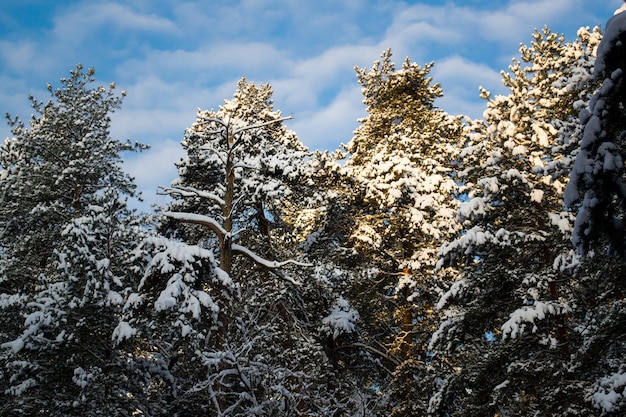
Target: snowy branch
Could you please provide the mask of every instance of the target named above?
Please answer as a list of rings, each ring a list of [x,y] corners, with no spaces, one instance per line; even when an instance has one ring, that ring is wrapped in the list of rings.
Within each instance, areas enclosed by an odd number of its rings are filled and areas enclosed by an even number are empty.
[[[232,247],[233,252],[241,253],[251,258],[254,262],[267,268],[273,273],[282,279],[286,280],[291,283],[295,285],[300,285],[300,283],[289,277],[276,269],[284,266],[288,264],[293,264],[298,266],[307,267],[311,267],[314,265],[310,264],[301,262],[291,259],[284,261],[280,262],[276,261],[271,261],[267,260],[256,254],[249,249],[241,245],[233,244]]]
[[[246,131],[270,125],[275,123],[279,123],[283,121],[293,119],[293,116],[288,116],[264,122],[254,124],[234,129],[229,135],[228,131],[230,127],[230,123],[225,121],[218,118],[206,117],[202,118],[202,123],[196,123],[200,125],[214,123],[222,126],[225,128],[223,130],[215,131],[209,133],[220,134],[229,139],[233,138],[237,135],[239,135],[238,139],[232,142],[231,149],[235,147],[239,141],[241,134]]]
[[[217,195],[213,193],[196,189],[192,187],[176,186],[171,187],[159,187],[162,191],[161,195],[167,195],[175,197],[198,197],[207,199],[212,201],[220,205],[224,205],[225,203],[223,199]]]
[[[299,266],[308,267],[312,267],[313,264],[304,263],[291,259],[284,261],[280,262],[276,261],[270,261],[263,258],[253,252],[249,249],[241,245],[233,244],[232,248],[234,252],[239,252],[245,254],[256,262],[266,267],[271,269],[275,268],[279,268],[288,264],[293,264]]]
[[[234,140],[234,136],[238,135],[237,139],[232,141],[234,142],[230,145],[231,150],[237,146],[240,141],[243,132],[254,129],[277,123],[279,123],[283,121],[293,119],[292,115],[287,117],[284,117],[264,122],[250,125],[239,128],[233,130],[231,136]]]
[[[245,131],[257,128],[262,127],[287,120],[289,120],[293,119],[293,116],[286,116],[288,117],[284,117],[264,122],[246,126],[241,128],[236,129],[233,131],[233,135],[235,135]]]
[[[228,157],[229,156],[224,156],[221,154],[219,149],[212,148],[212,144],[206,144],[200,147],[200,149],[204,151],[217,157],[222,164],[226,164]],[[221,133],[219,132],[209,132],[209,134],[217,133]]]
[[[221,119],[218,118],[204,117],[203,116],[202,121],[205,122],[201,124],[204,124],[215,123],[220,125],[224,127],[228,127],[228,124]]]
[[[259,170],[259,168],[253,165],[248,164],[243,162],[236,162],[233,167],[234,168],[235,168],[254,169]]]
[[[231,217],[232,215],[232,214],[239,205],[239,204],[246,196],[244,195],[242,195],[236,199],[232,204],[231,213]]]
[[[181,221],[187,223],[197,224],[202,225],[207,227],[213,231],[219,236],[225,236],[227,232],[216,220],[212,218],[207,216],[190,213],[176,212],[163,212],[164,215],[173,219]]]
[[[354,344],[340,346],[336,349],[345,349],[362,348],[367,350],[381,357],[382,358],[387,360],[397,366],[400,365],[400,360],[394,356],[391,356],[385,353],[380,350],[366,344],[362,343],[352,343]],[[391,374],[392,372],[386,368],[384,368],[387,372]]]

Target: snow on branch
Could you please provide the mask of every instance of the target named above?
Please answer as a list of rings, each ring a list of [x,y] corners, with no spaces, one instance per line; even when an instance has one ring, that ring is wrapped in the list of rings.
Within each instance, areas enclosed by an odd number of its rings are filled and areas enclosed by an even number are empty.
[[[254,124],[235,129],[232,134],[235,135],[245,131],[253,129],[262,127],[287,120],[289,120],[293,119],[293,116],[286,116],[288,117],[283,117],[276,119],[264,122]]]
[[[180,212],[163,212],[164,215],[173,219],[181,221],[186,223],[190,223],[197,224],[205,226],[209,228],[213,231],[219,236],[224,236],[228,234],[226,230],[222,226],[222,225],[212,218],[207,216],[197,214]]]
[[[235,148],[240,142],[243,132],[254,129],[277,123],[279,123],[283,121],[292,119],[292,116],[286,116],[288,117],[283,117],[264,122],[258,123],[237,128],[232,131],[231,136],[233,140],[231,146],[230,145],[231,150]],[[237,140],[234,140],[235,136],[237,136]]]
[[[220,197],[213,193],[196,189],[196,188],[184,186],[174,186],[172,187],[158,187],[162,190],[162,194],[167,195],[174,197],[198,197],[207,199],[212,201],[220,205],[224,205],[225,201]]]
[[[602,40],[597,50],[597,55],[594,67],[594,76],[600,77],[615,70],[616,57],[619,53],[626,30],[626,13],[616,13],[616,14],[607,21]]]
[[[133,328],[128,322],[121,320],[118,324],[114,330],[112,335],[112,339],[116,345],[118,345],[125,340],[133,337],[137,333],[137,329]]]
[[[525,331],[528,325],[532,325],[531,332],[536,333],[538,329],[536,322],[545,319],[550,316],[555,316],[570,312],[570,307],[562,303],[548,302],[544,302],[536,300],[532,305],[522,307],[510,314],[510,319],[502,325],[503,341],[508,338],[513,339],[522,335]]]
[[[591,398],[595,407],[596,408],[601,410],[603,414],[608,413],[616,412],[626,405],[626,396],[624,390],[626,386],[626,373],[623,368],[619,371],[602,378],[596,382],[596,389]]]
[[[360,320],[360,316],[358,312],[350,306],[348,301],[344,298],[341,295],[335,302],[330,311],[330,314],[322,320],[322,327],[323,331],[332,336],[333,340],[335,340],[341,335],[355,332],[356,328],[356,323]]]
[[[289,264],[293,264],[299,266],[307,267],[311,267],[314,265],[310,264],[301,262],[291,259],[284,261],[270,261],[259,256],[249,249],[241,245],[233,244],[232,247],[232,251],[241,253],[249,257],[255,262],[260,265],[264,266],[274,272],[275,268],[279,268]],[[279,277],[286,280],[295,285],[300,285],[300,283],[289,277],[283,274],[278,274],[274,273]]]
[[[233,252],[239,252],[245,254],[256,262],[270,269],[277,268],[284,266],[288,264],[293,264],[299,266],[308,267],[312,267],[313,264],[304,263],[291,259],[284,261],[280,262],[276,261],[270,261],[263,258],[253,252],[249,249],[241,245],[233,244],[232,247]]]
[[[227,128],[228,127],[228,123],[222,120],[223,119],[208,117],[202,117],[202,122],[204,123],[196,123],[199,124],[206,124],[215,123],[222,126]]]

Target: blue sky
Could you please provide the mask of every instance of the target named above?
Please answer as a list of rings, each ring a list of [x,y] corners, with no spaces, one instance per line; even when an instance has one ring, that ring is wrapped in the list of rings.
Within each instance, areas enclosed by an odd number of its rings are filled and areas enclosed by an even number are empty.
[[[46,81],[55,86],[77,63],[96,68],[96,80],[104,85],[112,81],[128,92],[122,108],[113,116],[112,133],[115,137],[151,144],[152,150],[128,159],[125,169],[135,176],[147,202],[161,202],[155,192],[158,185],[167,185],[177,176],[173,163],[183,155],[179,142],[193,121],[197,108],[216,108],[232,95],[239,79],[245,75],[250,81],[270,83],[274,89],[275,107],[295,117],[288,124],[310,149],[334,149],[350,140],[364,109],[353,66],[368,67],[390,46],[398,65],[408,56],[417,63],[436,62],[431,76],[443,86],[444,96],[437,104],[449,113],[480,117],[485,106],[478,97],[479,85],[495,93],[504,93],[500,75],[517,55],[520,43],[529,44],[533,30],[545,25],[573,40],[579,27],[604,25],[623,0],[455,0],[451,1],[337,0],[122,0],[118,1],[74,0],[23,0],[6,2],[0,9],[0,112],[30,118],[28,94],[47,101]],[[7,124],[0,124],[0,138],[11,136]]]

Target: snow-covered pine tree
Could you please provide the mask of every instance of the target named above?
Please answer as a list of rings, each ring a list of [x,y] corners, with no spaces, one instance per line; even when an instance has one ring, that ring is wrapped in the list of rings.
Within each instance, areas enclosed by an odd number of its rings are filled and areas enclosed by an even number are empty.
[[[576,115],[595,88],[591,75],[595,50],[601,37],[599,29],[581,29],[572,43],[545,27],[535,32],[530,46],[520,46],[521,61],[513,60],[509,73],[503,73],[503,83],[511,93],[493,98],[484,90],[482,96],[488,100],[484,126],[478,124],[461,156],[465,169],[459,178],[466,194],[459,211],[459,217],[464,223],[464,234],[441,248],[441,265],[452,265],[462,269],[460,276],[438,303],[447,316],[431,341],[436,355],[449,361],[452,369],[431,401],[431,412],[435,415],[481,416],[499,413],[521,415],[578,415],[588,413],[578,376],[569,368],[571,351],[579,335],[571,330],[577,301],[572,290],[573,281],[570,268],[577,260],[568,244],[574,216],[563,208],[563,193],[581,131]]]
[[[581,109],[580,120],[584,128],[579,152],[571,171],[570,180],[565,195],[565,204],[578,209],[571,240],[579,253],[584,255],[581,267],[577,274],[577,289],[580,295],[581,315],[577,328],[582,336],[579,348],[574,357],[579,370],[586,373],[586,397],[602,416],[612,416],[623,415],[626,408],[625,390],[626,386],[626,317],[625,246],[624,219],[626,203],[626,195],[624,161],[624,140],[626,136],[626,83],[624,75],[626,68],[625,48],[626,36],[626,15],[624,5],[607,23],[602,41],[598,49],[594,73],[595,81],[602,84],[590,100],[588,108]]]
[[[335,203],[326,205],[327,220],[321,234],[335,253],[333,257],[344,279],[343,296],[359,314],[358,340],[351,336],[335,341],[335,353],[366,396],[370,392],[376,394],[371,401],[380,413],[418,414],[428,400],[428,393],[421,399],[405,394],[415,388],[415,378],[422,379],[429,336],[437,322],[432,307],[447,286],[444,276],[433,276],[439,246],[461,229],[455,219],[458,205],[452,167],[457,159],[462,130],[461,119],[449,115],[435,106],[434,102],[442,93],[440,86],[429,77],[432,64],[422,67],[407,58],[398,70],[393,63],[391,50],[386,50],[371,69],[356,68],[358,80],[361,85],[368,115],[360,121],[361,125],[345,148],[348,158],[343,167],[328,170]],[[394,380],[394,388],[390,398],[387,394],[390,380]]]
[[[626,14],[620,12],[608,21],[605,36],[598,49],[598,56],[595,67],[595,77],[602,82],[602,87],[592,98],[588,108],[581,111],[580,120],[584,127],[584,132],[577,157],[571,173],[571,180],[568,185],[565,204],[572,205],[582,197],[576,220],[576,225],[572,239],[574,244],[580,253],[587,253],[590,243],[600,236],[608,239],[609,250],[614,251],[620,256],[625,257],[624,244],[623,208],[626,200],[626,187],[624,183],[622,148],[624,125],[623,121],[626,84],[622,73],[626,67],[626,60],[622,58],[624,50],[623,41],[626,37],[626,30],[623,22],[626,18]]]
[[[178,162],[179,176],[164,192],[175,199],[163,216],[162,232],[171,238],[151,238],[147,243],[155,248],[153,257],[136,294],[131,296],[125,310],[132,337],[124,343],[150,353],[154,367],[148,396],[153,409],[164,403],[163,413],[231,415],[280,415],[297,414],[330,415],[344,408],[334,385],[319,336],[326,313],[324,283],[316,279],[310,265],[296,260],[295,242],[282,219],[282,209],[302,197],[294,192],[308,183],[305,170],[308,153],[295,134],[283,125],[284,117],[272,107],[272,88],[266,84],[258,86],[242,78],[233,97],[216,110],[199,110],[194,124],[186,131],[183,144],[188,156]]]
[[[35,113],[28,126],[18,119],[10,119],[14,139],[7,140],[0,154],[0,180],[1,274],[0,315],[4,324],[2,331],[2,387],[5,400],[1,406],[2,415],[66,415],[76,413],[87,415],[103,412],[109,415],[126,415],[134,410],[129,395],[128,377],[123,370],[126,360],[117,356],[110,340],[117,322],[126,286],[130,286],[129,254],[139,234],[136,217],[126,207],[125,198],[134,195],[134,182],[121,168],[121,152],[140,149],[144,146],[119,141],[109,136],[110,114],[120,106],[121,98],[115,94],[115,85],[93,87],[94,69],[84,70],[79,64],[69,78],[61,78],[61,87],[55,90],[48,84],[52,99],[45,104],[30,97]]]
[[[8,344],[17,355],[10,364],[13,371],[12,393],[33,382],[37,384],[18,397],[20,401],[32,406],[44,403],[52,416],[70,414],[124,416],[139,409],[143,386],[138,384],[132,356],[116,349],[114,329],[118,326],[125,297],[139,280],[141,267],[135,264],[132,254],[145,232],[139,218],[127,208],[127,197],[120,195],[118,190],[107,189],[92,198],[81,216],[73,219],[63,230],[54,253],[56,272],[51,271],[42,276],[37,293],[30,297],[25,310],[24,330],[19,338]],[[33,363],[37,364],[36,373],[32,368]]]
[[[358,293],[357,287],[363,289],[379,271],[366,261],[354,248],[349,238],[354,225],[353,209],[355,196],[352,190],[354,185],[341,169],[346,154],[338,149],[335,153],[317,151],[311,158],[309,166],[310,190],[314,190],[313,198],[300,198],[293,201],[287,208],[284,219],[291,227],[299,247],[309,259],[315,260],[314,279],[327,287],[323,302],[318,304],[318,311],[328,315],[322,319],[322,333],[325,349],[334,370],[332,386],[335,391],[333,396],[337,409],[349,415],[360,415],[371,416],[388,414],[387,401],[381,381],[387,381],[389,374],[387,365],[396,363],[395,359],[388,355],[384,346],[380,346],[375,342],[370,345],[362,343],[364,339],[372,343],[372,338],[360,338],[363,329],[359,312],[350,304],[350,294]]]

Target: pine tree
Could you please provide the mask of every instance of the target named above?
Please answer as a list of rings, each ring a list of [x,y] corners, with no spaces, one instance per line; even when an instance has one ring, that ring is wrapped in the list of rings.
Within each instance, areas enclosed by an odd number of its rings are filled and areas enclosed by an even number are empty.
[[[520,46],[521,61],[513,60],[509,73],[503,73],[503,83],[510,91],[509,95],[492,98],[484,89],[482,96],[488,100],[484,126],[477,123],[462,156],[466,168],[459,178],[466,194],[459,211],[459,217],[464,223],[464,234],[442,247],[441,266],[452,265],[462,269],[461,275],[439,302],[447,315],[431,342],[436,354],[450,362],[452,369],[431,402],[431,413],[470,416],[514,413],[518,415],[577,415],[587,412],[578,375],[570,367],[570,351],[577,344],[578,334],[569,330],[576,317],[574,310],[577,306],[572,269],[578,260],[568,244],[573,222],[573,214],[563,208],[563,193],[580,135],[577,112],[592,91],[591,72],[594,51],[601,37],[599,30],[580,29],[577,41],[565,43],[564,37],[545,28],[535,32],[530,46]]]
[[[587,108],[581,109],[580,120],[584,128],[579,152],[571,171],[570,180],[565,195],[565,203],[578,210],[572,236],[572,241],[578,252],[584,255],[577,276],[577,289],[580,295],[581,312],[578,326],[581,338],[580,345],[574,357],[578,368],[586,377],[586,398],[602,416],[622,415],[626,406],[624,394],[626,369],[625,365],[626,351],[624,328],[626,324],[626,303],[624,299],[625,284],[624,217],[625,199],[623,150],[626,127],[624,123],[624,100],[626,89],[623,73],[626,68],[624,56],[624,42],[626,38],[626,13],[620,12],[607,21],[604,37],[598,48],[594,72],[595,81],[603,84],[592,97]]]
[[[355,332],[350,332],[332,341],[331,355],[342,365],[346,378],[354,380],[364,398],[369,398],[371,412],[387,414],[393,410],[400,415],[420,414],[421,400],[405,395],[405,389],[411,390],[416,377],[421,379],[429,335],[437,322],[432,307],[445,287],[446,278],[433,276],[438,247],[460,229],[455,220],[457,203],[452,168],[457,158],[462,129],[460,118],[450,116],[435,106],[434,101],[441,96],[441,89],[429,76],[432,64],[422,67],[407,58],[398,70],[391,60],[391,50],[386,50],[370,69],[355,68],[361,85],[368,114],[344,149],[349,157],[343,166],[333,162],[330,155],[318,155],[318,179],[331,193],[331,197],[324,205],[312,249],[330,261],[325,267],[330,276],[341,276],[342,283],[335,288],[359,316]],[[393,379],[391,395],[386,394]]]
[[[188,156],[177,163],[180,175],[164,192],[176,199],[163,214],[162,232],[169,237],[151,238],[146,244],[154,247],[152,259],[137,292],[131,296],[125,309],[132,337],[122,342],[131,348],[138,346],[153,358],[148,400],[154,410],[163,405],[163,413],[234,415],[277,415],[298,414],[331,415],[345,406],[332,395],[339,390],[328,381],[331,370],[320,342],[326,290],[324,283],[314,277],[312,265],[297,259],[297,243],[282,216],[285,207],[294,205],[293,198],[302,198],[308,176],[305,171],[308,152],[295,135],[283,125],[285,117],[273,109],[271,86],[250,84],[245,78],[239,82],[234,96],[216,111],[199,110],[194,124],[186,132],[183,144]]]
[[[327,314],[322,319],[322,342],[334,373],[333,386],[336,392],[332,396],[338,410],[346,414],[373,416],[387,413],[386,407],[387,401],[382,382],[386,383],[389,376],[386,366],[397,361],[388,355],[384,346],[362,343],[373,340],[361,337],[364,328],[361,316],[353,304],[351,294],[357,293],[373,281],[378,271],[364,260],[363,255],[358,253],[348,239],[354,226],[354,195],[351,191],[354,185],[342,169],[345,153],[338,150],[334,153],[317,151],[311,158],[309,168],[310,183],[308,190],[314,190],[313,198],[298,198],[288,205],[284,218],[292,230],[299,249],[316,262],[313,278],[325,287],[324,302],[316,304],[317,311]]]
[[[135,146],[109,138],[110,113],[121,106],[121,98],[115,95],[114,82],[108,90],[104,87],[89,88],[94,81],[93,67],[85,72],[80,64],[71,73],[71,77],[61,79],[63,86],[55,91],[49,83],[48,88],[53,99],[44,104],[29,96],[35,113],[27,127],[20,119],[7,116],[15,139],[5,141],[1,156],[2,176],[2,207],[3,253],[6,260],[3,264],[3,285],[7,292],[11,292],[14,281],[24,282],[23,277],[37,276],[37,270],[52,260],[54,241],[65,221],[80,214],[91,198],[108,185],[130,194],[134,192],[132,181],[120,168],[120,152],[141,149],[140,145]],[[15,265],[15,259],[29,260]]]
[[[0,312],[4,323],[10,324],[3,328],[3,386],[7,401],[3,405],[3,415],[65,415],[77,412],[116,415],[132,412],[132,406],[124,391],[128,377],[123,371],[125,359],[118,356],[109,341],[117,322],[126,287],[132,285],[128,261],[130,250],[139,234],[138,219],[126,207],[126,198],[134,195],[134,184],[121,168],[121,152],[144,148],[109,137],[110,113],[121,106],[121,98],[114,93],[115,86],[92,88],[94,69],[85,71],[79,64],[69,77],[61,79],[61,87],[55,90],[48,84],[52,99],[45,104],[30,97],[35,113],[27,127],[18,119],[9,118],[15,137],[5,143],[0,156],[3,177],[0,183],[2,244]]]

